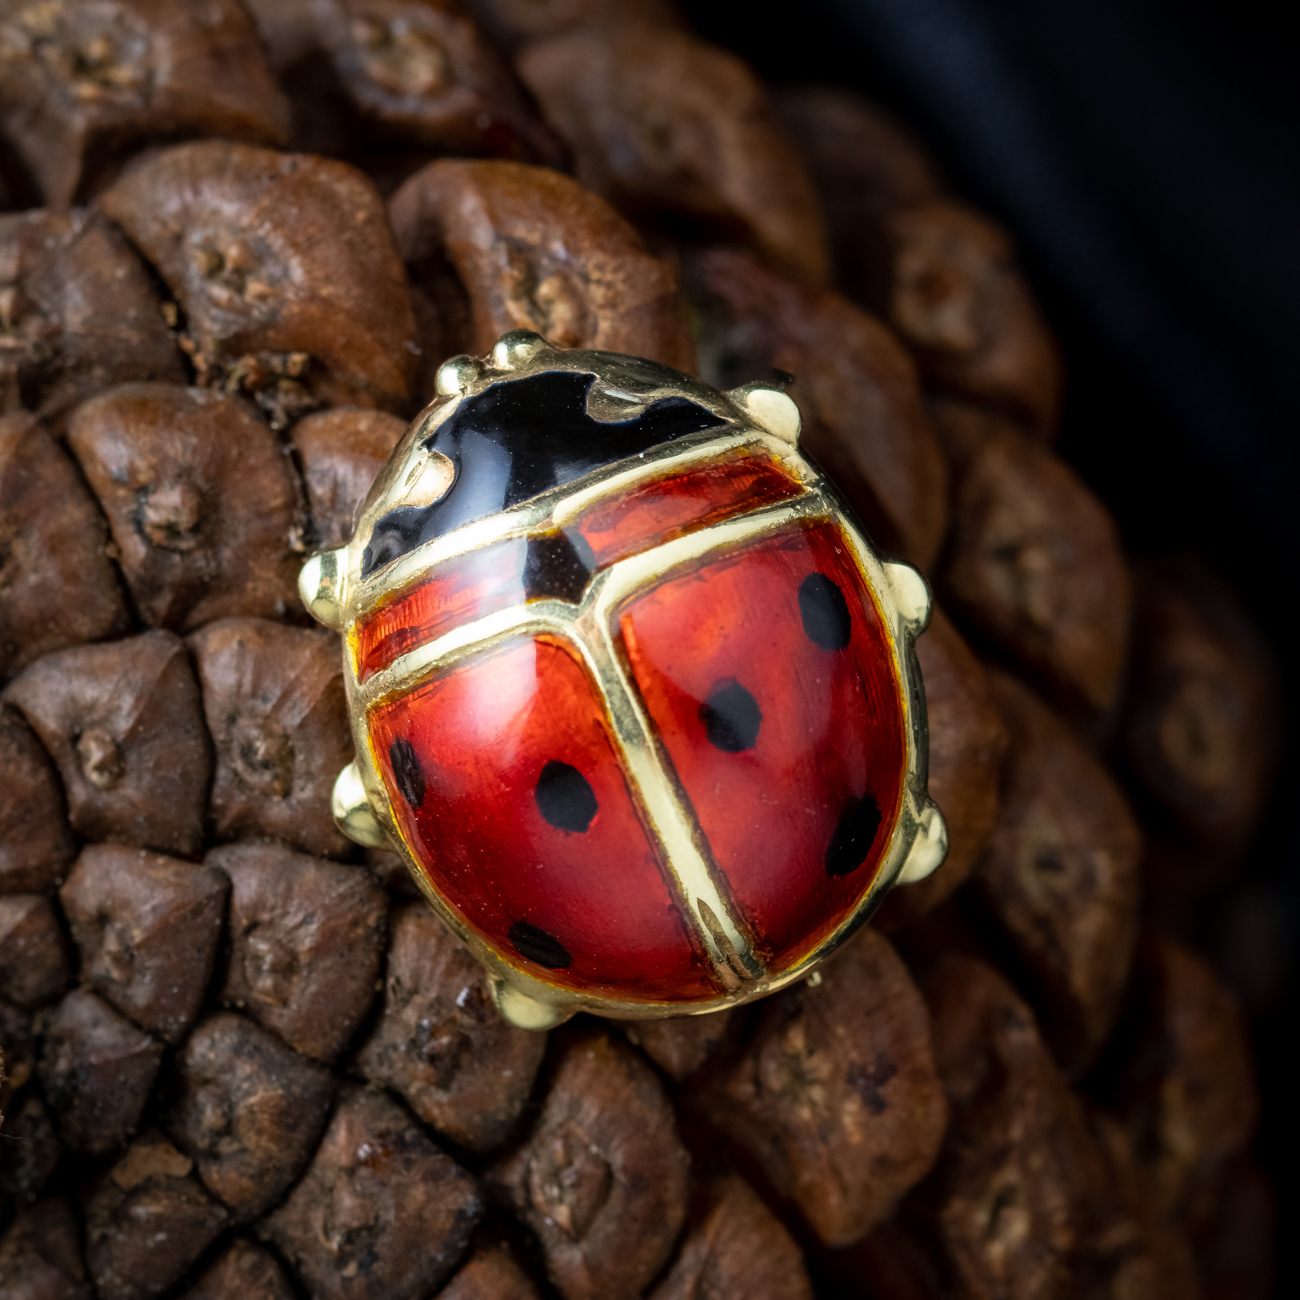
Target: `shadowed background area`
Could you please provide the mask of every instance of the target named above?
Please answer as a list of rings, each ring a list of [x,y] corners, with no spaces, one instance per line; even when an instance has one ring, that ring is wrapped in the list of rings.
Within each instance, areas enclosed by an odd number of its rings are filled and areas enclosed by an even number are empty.
[[[1298,42],[1280,10],[1252,0],[1229,5],[1218,0],[1069,0],[1046,6],[1027,0],[811,0],[770,23],[739,3],[690,4],[687,11],[704,35],[744,53],[771,82],[829,81],[861,90],[892,109],[926,141],[962,193],[996,214],[1011,229],[1066,356],[1067,386],[1060,449],[1118,516],[1127,546],[1137,555],[1191,547],[1217,562],[1267,632],[1286,677],[1292,716],[1297,641],[1291,612],[1300,547],[1300,513],[1295,508],[1300,453],[1294,387],[1300,272],[1300,86],[1294,76]],[[1259,1151],[1279,1190],[1279,1225],[1295,1221],[1297,1132],[1291,1099],[1287,1026],[1295,1024],[1294,936],[1300,929],[1300,846],[1288,805],[1297,767],[1294,717],[1271,810],[1249,861],[1248,903],[1226,909],[1210,900],[1196,934],[1252,1009],[1265,1104]],[[1279,1294],[1294,1293],[1298,1254],[1283,1228]]]

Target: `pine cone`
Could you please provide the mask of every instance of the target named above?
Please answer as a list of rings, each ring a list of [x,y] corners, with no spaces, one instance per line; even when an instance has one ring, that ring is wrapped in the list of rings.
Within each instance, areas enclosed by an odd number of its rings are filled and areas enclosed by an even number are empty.
[[[1061,387],[1060,354],[1004,231],[959,201],[907,131],[854,95],[824,86],[769,93],[735,56],[697,40],[668,2],[496,0],[0,0],[0,1196],[0,1294],[33,1299],[497,1300],[716,1297],[1104,1297],[1268,1294],[1270,1191],[1248,1153],[1258,1104],[1239,1009],[1210,966],[1142,916],[1170,923],[1238,866],[1272,781],[1277,685],[1266,651],[1229,590],[1188,558],[1144,562],[1134,583],[1111,515],[1053,450]],[[927,570],[943,607],[919,645],[932,731],[930,785],[951,831],[950,858],[927,883],[904,888],[821,972],[759,1005],[699,1018],[520,1031],[500,1020],[481,970],[420,900],[393,854],[351,846],[329,819],[329,784],[351,755],[337,645],[299,609],[294,573],[308,550],[337,545],[444,358],[522,326],[565,346],[632,351],[729,386],[790,370],[807,441],[880,543]]]

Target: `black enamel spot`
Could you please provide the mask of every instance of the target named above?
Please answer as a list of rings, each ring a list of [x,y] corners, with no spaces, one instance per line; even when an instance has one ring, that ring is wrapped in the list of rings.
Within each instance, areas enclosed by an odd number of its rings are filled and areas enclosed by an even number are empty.
[[[572,956],[557,938],[527,921],[517,921],[509,928],[508,937],[511,944],[522,957],[547,969],[567,969],[572,963]]]
[[[389,756],[395,782],[404,799],[412,809],[418,810],[422,804],[426,793],[426,783],[418,756],[412,743],[407,738],[399,738],[390,743]]]
[[[529,538],[523,580],[527,598],[553,598],[576,603],[580,600],[595,564],[587,543],[579,535],[577,542],[562,531]]]
[[[726,679],[716,685],[699,710],[699,716],[706,729],[707,740],[716,748],[726,752],[734,753],[752,749],[756,742],[763,716],[753,695],[734,679]]]
[[[586,832],[598,809],[598,804],[592,788],[584,776],[575,767],[553,759],[544,766],[537,781],[534,792],[538,808],[545,820],[557,829],[578,833]]]
[[[848,875],[859,868],[866,859],[873,845],[881,823],[880,809],[872,795],[868,793],[848,804],[841,815],[826,852],[824,862],[826,873],[833,877]]]
[[[436,429],[425,445],[450,457],[456,472],[452,487],[437,501],[425,507],[399,507],[379,519],[363,555],[363,578],[426,541],[585,475],[598,468],[641,453],[657,445],[725,423],[722,419],[684,396],[666,397],[638,409],[634,419],[607,423],[593,419],[587,412],[587,396],[596,376],[574,371],[550,371],[494,384],[464,403]],[[655,381],[670,383],[681,378],[665,368],[653,367]]]
[[[823,573],[813,573],[804,579],[799,589],[798,598],[803,628],[809,639],[822,648],[831,651],[843,649],[849,644],[852,630],[852,620],[843,592],[837,584]]]

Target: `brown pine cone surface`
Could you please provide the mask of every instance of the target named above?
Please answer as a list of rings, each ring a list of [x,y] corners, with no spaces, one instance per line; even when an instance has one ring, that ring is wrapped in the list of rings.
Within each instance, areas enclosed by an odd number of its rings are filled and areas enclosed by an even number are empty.
[[[1270,1283],[1272,1193],[1250,1150],[1259,1110],[1246,1023],[1209,962],[1169,933],[1240,872],[1275,772],[1279,686],[1264,642],[1226,583],[1195,556],[1128,560],[1111,514],[1052,448],[1063,389],[1060,352],[1003,230],[960,200],[902,123],[834,86],[768,90],[739,59],[698,39],[668,0],[0,0],[0,1294],[20,1300],[586,1300],[1066,1298],[1265,1300]],[[928,786],[948,821],[949,858],[927,881],[900,889],[826,967],[763,1003],[705,1017],[515,1030],[495,1012],[484,972],[424,904],[394,854],[352,846],[329,817],[331,782],[351,756],[338,639],[309,625],[295,586],[306,553],[346,541],[372,480],[433,388],[438,363],[522,327],[558,344],[642,354],[725,387],[789,371],[806,441],[880,546],[923,568],[941,601],[918,648],[931,732]]]

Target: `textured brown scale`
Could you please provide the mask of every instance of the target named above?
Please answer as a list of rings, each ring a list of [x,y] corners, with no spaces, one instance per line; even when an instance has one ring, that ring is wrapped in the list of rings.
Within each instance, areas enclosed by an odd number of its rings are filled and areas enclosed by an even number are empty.
[[[931,1051],[928,1021],[920,995],[888,941],[867,929],[819,971],[820,979],[791,987],[764,1004],[758,1028],[743,1057],[726,1070],[701,1080],[692,1105],[733,1143],[779,1197],[791,1203],[821,1241],[832,1247],[853,1241],[887,1218],[900,1198],[928,1171],[939,1149],[947,1112]]]
[[[1124,796],[1113,779],[1073,732],[1023,685],[1004,673],[992,673],[993,693],[1012,741],[1002,771],[1000,810],[987,850],[975,874],[975,886],[1030,973],[1034,1001],[1043,1010],[1045,1035],[1063,1066],[1076,1073],[1090,1064],[1112,1028],[1127,981],[1139,922],[1141,833]]]
[[[398,1091],[420,1119],[461,1146],[477,1151],[493,1150],[505,1139],[525,1105],[547,1044],[544,1035],[514,1028],[502,1019],[492,1002],[483,968],[422,901],[402,906],[392,918],[383,1014],[357,1059],[357,1067],[370,1082]]]
[[[686,1215],[689,1158],[677,1135],[670,1103],[649,1067],[623,1042],[599,1031],[568,1035],[557,1057],[536,1124],[518,1149],[489,1174],[490,1183],[540,1239],[550,1279],[566,1300],[629,1300],[641,1294],[666,1262]]]
[[[6,1223],[14,1211],[33,1204],[45,1188],[64,1155],[64,1149],[35,1072],[40,1048],[35,1035],[32,1014],[0,998],[0,1147],[6,1148],[0,1162],[0,1216]]]
[[[189,136],[210,136],[270,143],[283,142],[288,126],[287,104],[271,76],[252,20],[238,0],[103,0],[95,5],[69,0],[13,0],[0,13],[0,123],[53,207],[65,207],[99,174],[130,151],[152,141]]]
[[[158,296],[142,263],[118,230],[97,213],[76,208],[68,213],[38,210],[0,218],[0,412],[24,405],[59,426],[76,403],[113,384],[136,380],[183,381],[183,357],[169,331]]]
[[[707,382],[726,388],[754,380],[768,380],[776,369],[796,376],[790,392],[802,412],[801,446],[833,477],[877,545],[927,570],[934,560],[947,526],[948,468],[921,400],[914,363],[880,322],[831,292],[803,286],[767,270],[750,257],[734,250],[711,249],[688,260],[687,289],[695,309],[700,372]]]
[[[386,899],[364,869],[298,854],[276,843],[248,842],[211,851],[206,863],[226,873],[232,881],[228,928],[230,950],[220,995],[227,1004],[240,1008],[300,1052],[326,1062],[333,1060],[350,1040],[375,998],[384,936]]]
[[[379,411],[343,408],[307,415],[292,428],[292,445],[302,470],[314,546],[324,549],[340,546],[351,538],[358,512],[373,481],[407,428],[406,421]]]
[[[483,1208],[473,1178],[429,1140],[407,1111],[380,1093],[357,1089],[344,1097],[306,1174],[283,1205],[265,1220],[260,1230],[296,1266],[313,1295],[321,1300],[422,1300],[447,1276],[462,1254]]]
[[[1135,568],[1134,633],[1127,706],[1121,724],[1121,744],[1138,796],[1150,809],[1154,833],[1148,867],[1162,901],[1184,902],[1212,887],[1238,864],[1263,811],[1278,763],[1282,709],[1276,666],[1264,640],[1221,575],[1204,560],[1183,554],[1142,561]]]
[[[70,423],[68,442],[107,515],[118,557],[137,612],[147,625],[186,631],[227,614],[284,616],[297,605],[295,543],[302,544],[297,491],[290,464],[273,433],[241,398],[206,390],[161,384],[130,384],[115,388],[78,408]]]
[[[130,627],[119,580],[108,554],[108,531],[101,511],[84,486],[73,462],[36,419],[22,411],[0,416],[0,682],[48,652],[126,632]]]
[[[68,826],[60,782],[50,758],[19,710],[8,702],[0,702],[0,787],[7,793],[0,805],[0,893],[44,890],[60,882],[65,868],[75,855],[75,842]]]
[[[896,208],[942,196],[945,186],[934,162],[895,115],[852,89],[827,83],[803,83],[777,87],[772,94],[777,114],[798,147],[822,196],[835,238],[849,240],[853,234],[852,219],[872,218]]]
[[[3,1089],[0,1089],[0,1102],[5,1108],[0,1140],[8,1148],[0,1165],[0,1213],[10,1206],[23,1207],[34,1203],[52,1179],[64,1155],[64,1149],[56,1130],[52,1115],[38,1088],[29,1088],[15,1104],[4,1103]]]
[[[58,895],[80,955],[81,978],[138,1025],[174,1044],[183,1038],[199,1010],[212,977],[229,888],[228,878],[210,867],[131,848],[92,844],[85,848]]]
[[[937,581],[949,607],[1021,667],[1037,677],[1071,712],[1098,715],[1115,709],[1122,684],[1132,604],[1131,581],[1114,519],[1068,465],[997,417],[961,403],[943,402],[935,408],[936,426],[953,469],[951,531]]]
[[[638,220],[672,217],[692,223],[700,232],[736,238],[755,247],[775,264],[815,283],[824,283],[830,271],[821,207],[799,156],[775,120],[763,88],[746,65],[727,52],[670,27],[645,27],[579,30],[529,44],[516,58],[520,74],[541,105],[544,117],[573,152],[577,180]]]
[[[674,1082],[679,1082],[699,1070],[722,1045],[736,1018],[735,1010],[724,1010],[706,1015],[652,1020],[611,1022],[633,1045],[637,1047]]]
[[[1136,1233],[1117,1201],[1106,1156],[1091,1134],[1084,1113],[1039,1037],[1031,1011],[992,968],[965,956],[948,955],[921,980],[932,1015],[935,1059],[952,1113],[944,1147],[933,1173],[911,1199],[910,1212],[926,1225],[953,1291],[965,1297],[1050,1300],[1078,1295],[1081,1287],[1112,1274],[1133,1244]]]
[[[210,770],[209,742],[203,723],[198,687],[182,642],[169,632],[154,631],[119,642],[61,650],[36,662],[8,686],[5,697],[21,710],[60,770],[73,831],[84,837],[183,853],[195,853],[202,844],[203,812]]]
[[[440,160],[412,176],[391,199],[390,210],[398,247],[409,266],[413,285],[436,303],[451,296],[444,282],[450,274],[466,299],[465,337],[456,339],[448,332],[456,317],[445,310],[433,316],[437,332],[422,332],[421,346],[431,364],[456,351],[487,352],[504,331],[521,328],[533,329],[560,346],[629,352],[689,372],[694,370],[694,353],[670,269],[647,252],[639,236],[607,203],[570,179],[552,171],[511,163]]]
[[[34,1009],[58,999],[67,989],[71,976],[68,948],[56,913],[48,899],[39,895],[0,896],[0,997],[20,1007]]]
[[[199,1179],[239,1220],[251,1219],[275,1204],[306,1166],[323,1131],[334,1092],[334,1082],[325,1067],[292,1051],[271,1033],[242,1016],[225,1011],[205,1018],[194,1030],[173,1065],[162,1123],[176,1144],[194,1160]]]
[[[540,1300],[540,1293],[529,1278],[520,1268],[508,1250],[501,1246],[487,1246],[475,1251],[446,1286],[438,1294],[439,1300]]]
[[[243,0],[244,6],[255,21],[271,70],[284,84],[285,74],[318,50],[323,23],[336,11],[335,0]]]
[[[1163,1212],[1149,1173],[1137,1159],[1127,1136],[1113,1117],[1093,1109],[1088,1116],[1090,1127],[1108,1162],[1117,1205],[1122,1215],[1112,1230],[1115,1244],[1122,1244],[1114,1274],[1108,1281],[1109,1294],[1118,1297],[1149,1297],[1153,1300],[1195,1300],[1201,1293],[1191,1237],[1183,1223]]]
[[[61,881],[64,869],[75,855],[75,843],[68,826],[62,790],[51,760],[19,710],[7,702],[0,702],[0,787],[7,795],[0,803],[0,893],[44,890]]]
[[[276,837],[310,852],[338,855],[350,847],[330,816],[330,793],[339,769],[352,760],[352,747],[345,710],[342,661],[337,638],[320,628],[293,628],[267,620],[231,618],[210,623],[189,640],[202,689],[204,711],[215,749],[215,769],[209,805],[215,835],[222,840],[261,836]]]
[[[36,1052],[38,1048],[34,1035],[31,1014],[0,998],[0,1046],[5,1054],[0,1064],[6,1071],[0,1082],[0,1108],[8,1105],[9,1100],[34,1078]]]
[[[889,286],[882,308],[887,319],[916,354],[926,381],[936,388],[1004,410],[1041,439],[1055,435],[1062,387],[1061,366],[1057,347],[1014,260],[1014,251],[1006,234],[989,219],[951,200],[937,199],[889,211],[882,223],[888,253]]]
[[[878,309],[885,302],[889,286],[889,255],[880,222],[890,211],[941,197],[945,185],[931,160],[888,112],[852,91],[832,85],[807,84],[778,87],[772,95],[777,115],[801,153],[825,212],[837,286],[850,298]]]
[[[164,1045],[126,1020],[98,995],[80,988],[69,994],[47,1017],[42,1027],[45,1034],[38,1070],[43,1089],[53,1109],[61,1139],[70,1148],[96,1155],[112,1151],[134,1131],[150,1094],[162,1057]]]
[[[200,382],[250,393],[278,427],[317,404],[403,407],[414,361],[413,324],[405,277],[389,235],[382,201],[370,182],[356,169],[329,159],[207,141],[171,149],[142,159],[99,200],[168,283],[185,315],[191,355]]]
[[[227,1214],[194,1177],[192,1161],[152,1129],[136,1140],[96,1184],[87,1200],[85,1233],[87,1266],[100,1300],[152,1300],[178,1281],[227,1224]]]
[[[422,896],[413,876],[402,857],[395,851],[379,848],[367,848],[363,855],[367,869],[388,893],[398,898],[418,898]]]
[[[1202,958],[1170,939],[1149,935],[1140,948],[1128,1010],[1120,1030],[1103,1095],[1122,1123],[1139,1161],[1149,1170],[1161,1209],[1193,1218],[1205,1216],[1227,1163],[1246,1148],[1255,1132],[1259,1103],[1253,1063],[1237,999]]]
[[[293,1300],[295,1294],[274,1256],[267,1250],[244,1238],[236,1238],[202,1274],[193,1287],[184,1292],[182,1300]]]
[[[684,17],[673,0],[465,0],[465,6],[499,43],[510,50],[537,39],[584,27],[653,26],[680,28],[685,26]]]
[[[987,217],[948,198],[934,164],[886,112],[852,92],[829,86],[806,86],[780,91],[775,99],[782,121],[803,151],[826,214],[838,284],[848,296],[882,314],[916,356],[928,386],[1001,409],[1041,439],[1055,437],[1063,382],[1059,351],[1016,260],[1009,236]]]
[[[68,1202],[60,1197],[40,1202],[20,1214],[0,1239],[0,1292],[9,1300],[93,1300],[84,1266],[79,1224]]]
[[[799,1248],[783,1226],[743,1180],[733,1175],[713,1179],[691,1199],[691,1228],[668,1275],[649,1294],[649,1300],[709,1300],[713,1297],[763,1296],[767,1300],[812,1300],[813,1292]]]
[[[325,41],[344,88],[374,135],[410,141],[439,153],[456,156],[495,156],[557,165],[562,159],[561,148],[533,111],[507,63],[472,20],[454,6],[438,0],[339,0],[335,13],[325,25]]]
[[[386,197],[410,174],[437,156],[502,157],[564,167],[565,151],[546,126],[501,50],[485,34],[465,5],[441,0],[258,0],[250,5],[291,105],[292,147],[303,154],[329,155],[357,166]]]
[[[967,879],[993,828],[997,816],[999,775],[1008,741],[1006,730],[985,670],[943,612],[936,605],[926,632],[916,646],[925,691],[929,745],[928,791],[943,813],[949,839],[948,853],[939,868],[923,881],[890,892],[873,920],[886,934],[902,930],[944,900]]]
[[[830,1279],[831,1285],[862,1300],[943,1300],[949,1293],[937,1250],[905,1213],[901,1212],[856,1243],[837,1251],[820,1253],[818,1260],[822,1276]]]

